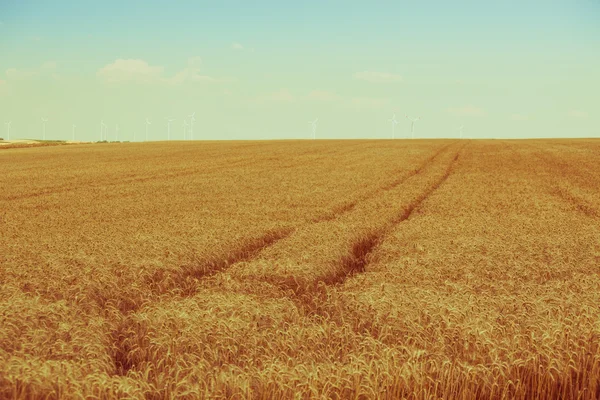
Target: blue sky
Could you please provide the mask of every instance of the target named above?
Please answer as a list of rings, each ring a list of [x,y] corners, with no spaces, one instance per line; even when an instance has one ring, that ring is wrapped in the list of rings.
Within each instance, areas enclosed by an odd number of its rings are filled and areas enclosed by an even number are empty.
[[[185,115],[196,111],[195,137],[211,139],[243,139],[304,138],[311,135],[307,121],[319,116],[318,136],[329,138],[387,138],[392,132],[387,120],[395,113],[401,122],[396,129],[399,137],[407,137],[409,125],[403,115],[422,116],[415,129],[418,137],[444,137],[456,135],[456,127],[464,124],[466,137],[535,137],[600,136],[600,121],[595,112],[600,87],[600,2],[588,0],[556,1],[420,1],[371,2],[309,1],[299,3],[268,1],[245,2],[139,1],[0,1],[0,120],[11,120],[13,136],[39,137],[41,116],[48,117],[48,136],[69,139],[75,122],[80,140],[97,140],[100,118],[111,126],[120,124],[121,139],[130,140],[145,129],[144,118],[153,117],[151,139],[166,139],[166,117],[175,118],[179,136],[183,137]]]

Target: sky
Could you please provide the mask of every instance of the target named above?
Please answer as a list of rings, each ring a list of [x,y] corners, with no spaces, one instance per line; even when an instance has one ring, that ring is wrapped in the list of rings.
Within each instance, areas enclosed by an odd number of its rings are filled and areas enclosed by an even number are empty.
[[[323,139],[369,139],[410,138],[410,118],[421,117],[414,125],[414,138],[458,137],[460,125],[465,138],[600,137],[600,118],[596,110],[600,104],[600,0],[496,0],[348,1],[188,1],[124,0],[118,1],[0,0],[0,136],[6,139],[9,120],[11,138],[42,138],[45,118],[46,139],[99,141],[103,120],[108,140],[146,140],[167,140],[200,139],[217,140],[311,139],[311,121],[318,117],[316,136]],[[189,114],[196,113],[191,133]],[[389,122],[394,114],[399,124]]]

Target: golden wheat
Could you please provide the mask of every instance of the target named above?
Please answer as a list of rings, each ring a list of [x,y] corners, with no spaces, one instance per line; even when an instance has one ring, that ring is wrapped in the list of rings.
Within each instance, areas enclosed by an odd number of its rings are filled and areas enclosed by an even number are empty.
[[[79,145],[15,149],[0,152],[0,202],[0,397],[13,399],[128,398],[250,398],[519,399],[600,398],[600,196],[599,143],[595,141],[320,141],[316,142],[230,142]]]

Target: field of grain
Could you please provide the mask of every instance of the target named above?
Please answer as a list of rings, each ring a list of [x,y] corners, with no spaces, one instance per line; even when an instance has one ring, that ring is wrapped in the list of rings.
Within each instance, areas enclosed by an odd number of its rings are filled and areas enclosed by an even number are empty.
[[[600,399],[600,140],[460,140],[197,142],[94,144],[0,150],[0,399],[162,399],[175,398],[246,399],[330,398],[349,399]]]

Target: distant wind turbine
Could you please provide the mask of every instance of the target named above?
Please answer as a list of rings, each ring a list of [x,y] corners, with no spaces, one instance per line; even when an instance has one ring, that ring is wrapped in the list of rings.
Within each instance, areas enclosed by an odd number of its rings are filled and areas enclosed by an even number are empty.
[[[167,119],[168,135],[168,140],[170,140],[170,130],[171,122],[175,121],[175,119],[167,118],[166,121]]]
[[[105,124],[104,124],[103,120],[101,120],[100,125],[100,141],[103,141],[104,137],[104,128]]]
[[[196,119],[195,118],[195,112],[194,112],[188,116],[190,119],[190,130],[189,128],[190,136],[190,140],[194,140],[193,133],[193,124]]]
[[[45,140],[46,136],[46,122],[48,122],[48,119],[43,117],[41,119],[43,126],[43,140]]]
[[[457,129],[459,132],[459,136],[461,140],[463,136],[463,131],[464,125],[462,125]]]
[[[146,120],[146,130],[145,141],[148,141],[148,128],[150,124],[151,126],[151,123],[147,117]]]
[[[72,124],[72,141],[75,141],[75,131],[76,125],[74,124]]]
[[[313,121],[309,121],[308,123],[312,125],[313,140],[317,139],[316,138],[316,133],[318,118],[317,118]]]
[[[407,116],[405,117],[411,121],[411,138],[414,139],[414,123],[420,120],[420,117],[418,117],[415,119],[413,119]]]
[[[392,118],[388,120],[392,125],[392,138],[395,139],[395,127],[398,123],[398,121],[396,119],[396,115],[394,114]]]
[[[5,124],[7,128],[7,140],[10,140],[10,135],[11,121],[7,121],[9,122],[5,122]]]
[[[108,141],[107,125],[102,120],[101,123],[101,141]]]
[[[182,127],[183,125],[184,140],[188,139],[187,138],[187,129],[188,125],[187,120],[184,119],[183,123]]]
[[[119,140],[118,138],[119,130],[119,126],[120,125],[116,124],[115,133],[115,139],[118,143]]]

